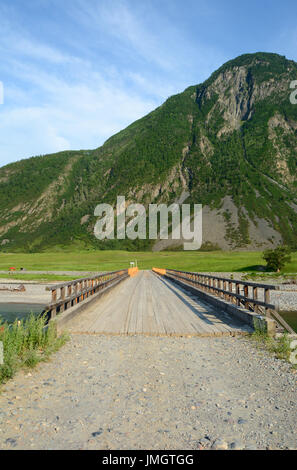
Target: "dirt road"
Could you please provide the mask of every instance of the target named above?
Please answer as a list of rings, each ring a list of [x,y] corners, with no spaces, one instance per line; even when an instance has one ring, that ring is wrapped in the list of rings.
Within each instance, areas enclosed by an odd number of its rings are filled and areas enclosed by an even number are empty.
[[[193,449],[213,447],[226,448],[296,448],[296,375],[292,373],[290,365],[256,349],[247,338],[222,337],[218,338],[187,338],[130,336],[72,335],[71,341],[52,357],[51,362],[39,365],[32,373],[21,373],[4,387],[0,399],[0,449]]]

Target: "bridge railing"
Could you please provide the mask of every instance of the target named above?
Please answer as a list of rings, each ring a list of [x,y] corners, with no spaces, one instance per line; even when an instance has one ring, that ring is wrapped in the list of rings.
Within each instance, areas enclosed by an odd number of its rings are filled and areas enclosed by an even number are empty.
[[[278,313],[275,305],[270,302],[270,294],[272,290],[280,290],[279,286],[261,283],[251,282],[241,280],[237,280],[193,272],[189,272],[170,269],[166,269],[166,276],[173,279],[177,279],[202,290],[210,294],[215,295],[227,301],[256,313],[264,315],[275,320],[283,328],[290,333],[296,333]],[[158,268],[153,270],[158,273]]]
[[[46,288],[46,290],[51,291],[51,302],[44,310],[47,314],[49,319],[53,319],[58,314],[77,304],[82,302],[89,297],[105,289],[118,281],[128,277],[128,269],[118,271],[108,272],[63,283],[61,283]]]

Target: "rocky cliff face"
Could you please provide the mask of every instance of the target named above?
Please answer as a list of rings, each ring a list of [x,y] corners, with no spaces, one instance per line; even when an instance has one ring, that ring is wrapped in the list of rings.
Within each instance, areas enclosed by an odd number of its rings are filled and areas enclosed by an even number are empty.
[[[290,103],[290,82],[297,79],[297,64],[275,54],[258,53],[241,56],[222,66],[203,84],[190,87],[180,94],[170,98],[159,108],[111,138],[101,147],[93,151],[68,152],[25,160],[0,169],[0,243],[5,250],[16,249],[37,250],[58,245],[96,246],[102,248],[120,248],[143,249],[147,242],[99,242],[93,237],[94,207],[100,202],[115,203],[117,195],[125,195],[127,202],[151,203],[181,201],[185,192],[190,193],[186,202],[203,203],[203,244],[224,249],[260,249],[277,244],[282,241],[297,248],[297,178],[297,106]],[[164,249],[173,242],[157,242],[150,245],[153,249]]]

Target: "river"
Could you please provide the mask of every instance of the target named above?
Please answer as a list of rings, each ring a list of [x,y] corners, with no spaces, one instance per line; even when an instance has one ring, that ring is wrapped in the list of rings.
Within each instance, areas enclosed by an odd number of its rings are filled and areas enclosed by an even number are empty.
[[[288,324],[297,332],[297,311],[282,311],[280,312],[279,312]]]
[[[9,323],[13,323],[15,319],[23,319],[28,316],[31,312],[37,315],[41,313],[46,305],[42,304],[14,303],[0,303],[0,318],[1,318]]]

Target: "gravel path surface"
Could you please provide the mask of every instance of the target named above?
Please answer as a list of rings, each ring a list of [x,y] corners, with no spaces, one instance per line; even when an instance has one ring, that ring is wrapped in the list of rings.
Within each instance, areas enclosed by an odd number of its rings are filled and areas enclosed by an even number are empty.
[[[22,372],[2,388],[0,399],[0,449],[183,449],[187,450],[203,448],[297,448],[296,433],[296,377],[289,364],[274,358],[266,352],[257,350],[247,338],[187,338],[128,336],[72,335],[71,341],[52,357],[51,363],[41,364],[29,374]]]
[[[50,283],[44,284],[27,284],[22,282],[18,282],[17,286],[24,285],[25,289],[25,292],[20,291],[18,292],[14,291],[10,291],[0,290],[0,303],[40,303],[49,304],[51,300],[51,291],[46,291],[46,287],[51,285]],[[0,288],[15,288],[17,285],[10,284],[6,285],[0,282]]]
[[[58,275],[62,275],[84,277],[91,275],[94,275],[98,273],[104,271],[64,271],[66,270],[60,271],[36,270],[17,270],[12,272],[14,275],[19,274],[43,274]],[[8,270],[0,270],[0,274],[8,274]]]
[[[293,311],[297,312],[297,292],[277,291],[273,292],[272,290],[271,295],[271,302],[276,305],[276,306],[278,310],[287,311]]]

